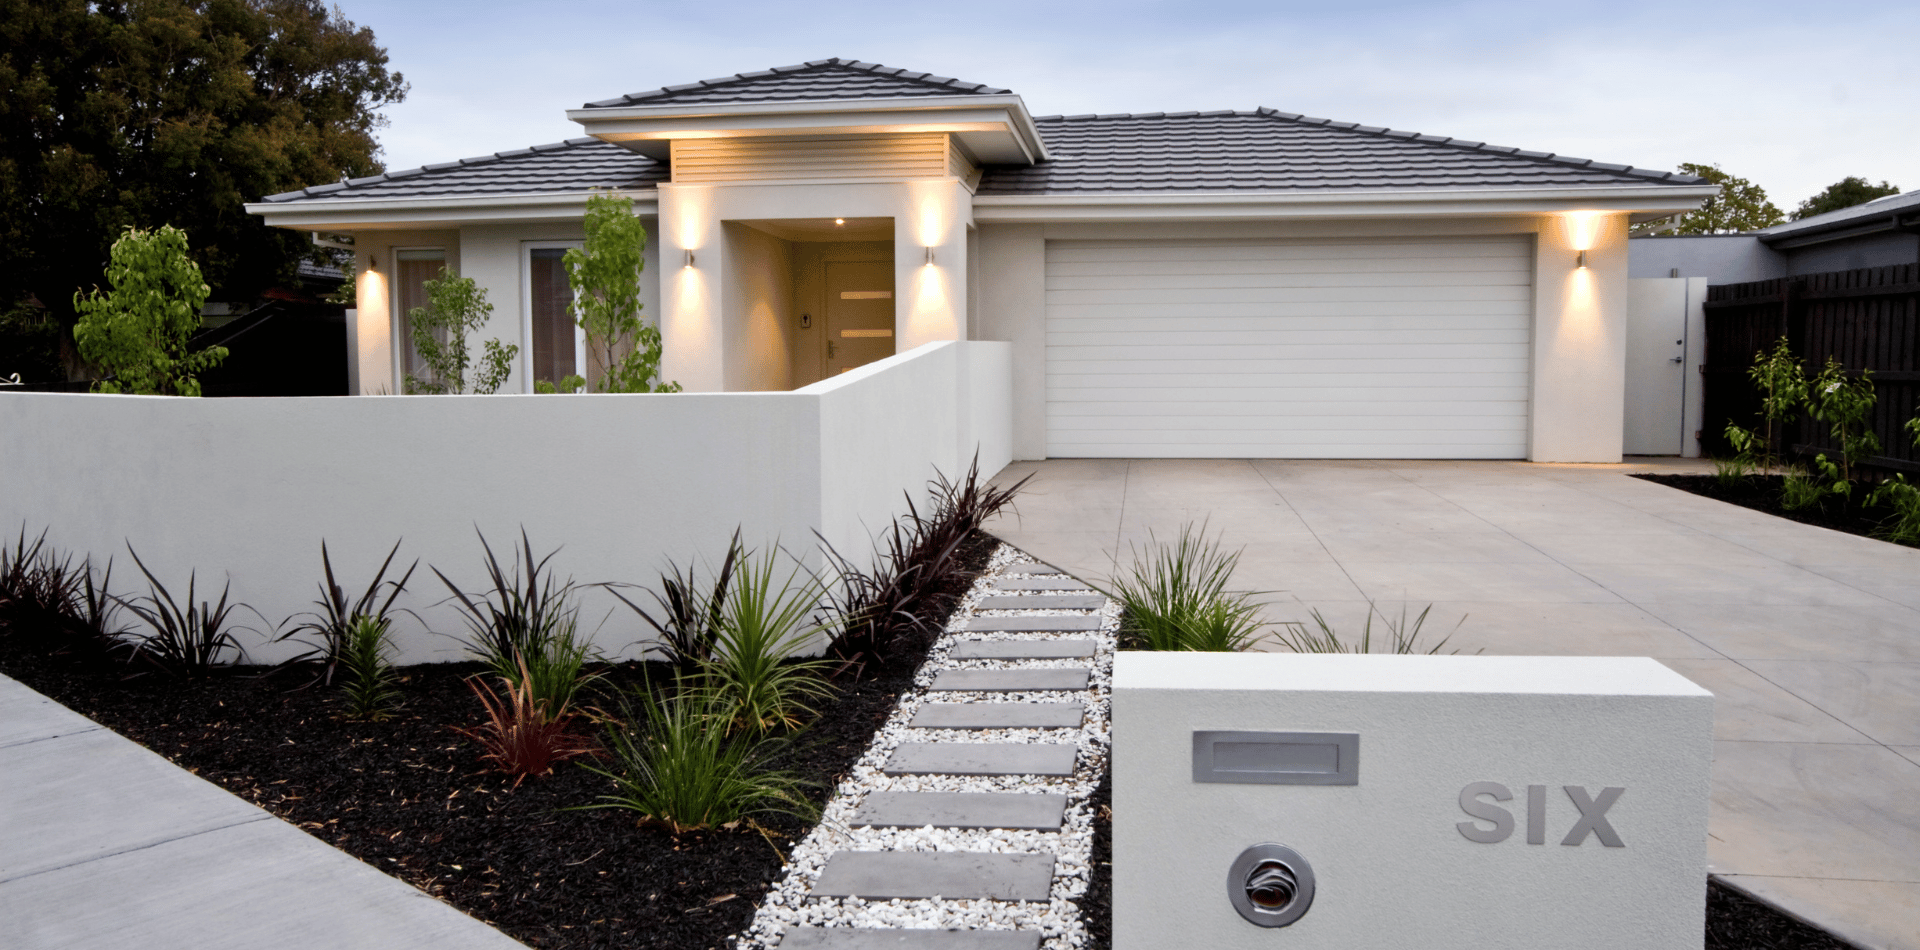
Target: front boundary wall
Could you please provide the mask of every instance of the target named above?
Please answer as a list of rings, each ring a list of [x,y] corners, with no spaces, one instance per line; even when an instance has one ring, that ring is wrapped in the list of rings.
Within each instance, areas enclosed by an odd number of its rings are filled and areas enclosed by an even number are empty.
[[[814,569],[823,564],[815,531],[842,552],[864,560],[872,538],[938,472],[961,477],[977,449],[982,479],[996,473],[1011,458],[1011,352],[1008,343],[948,341],[926,345],[793,392],[623,395],[209,399],[34,393],[0,395],[0,529],[46,535],[57,549],[114,563],[113,591],[126,597],[146,592],[127,550],[129,542],[176,598],[184,598],[190,571],[198,571],[200,596],[216,598],[229,577],[233,596],[265,617],[242,612],[239,622],[264,630],[316,607],[324,538],[341,587],[356,597],[395,540],[402,540],[394,577],[416,558],[422,563],[399,605],[416,612],[395,621],[401,662],[461,660],[465,629],[430,564],[471,592],[486,582],[477,528],[502,558],[510,558],[524,527],[538,555],[554,550],[557,575],[579,581],[653,584],[667,562],[717,561],[737,525],[750,546],[780,543]],[[600,589],[581,594],[581,624],[609,654],[635,656],[646,638],[642,622]],[[240,634],[254,661],[277,662],[298,648]]]

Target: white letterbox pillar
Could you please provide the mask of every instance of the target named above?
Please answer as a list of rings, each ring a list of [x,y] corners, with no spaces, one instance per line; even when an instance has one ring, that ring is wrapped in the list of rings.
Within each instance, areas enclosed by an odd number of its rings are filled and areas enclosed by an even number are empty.
[[[1163,950],[1174,947],[1387,950],[1699,949],[1703,929],[1712,738],[1712,695],[1649,658],[1243,654],[1131,652],[1116,656],[1113,685],[1113,929],[1115,950]]]

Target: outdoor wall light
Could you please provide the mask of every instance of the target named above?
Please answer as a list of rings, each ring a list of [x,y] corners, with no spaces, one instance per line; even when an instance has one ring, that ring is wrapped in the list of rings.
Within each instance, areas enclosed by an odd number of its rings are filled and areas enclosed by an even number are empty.
[[[845,218],[836,218],[834,222],[836,226],[844,226],[845,222]]]
[[[695,260],[694,252],[690,249],[684,250],[684,259],[683,268],[694,268]]]
[[[1578,251],[1576,257],[1576,268],[1584,269],[1588,267],[1588,261],[1587,259],[1588,251],[1583,249]]]
[[[934,250],[932,246],[925,247],[925,255],[924,266],[931,266],[935,263]]]

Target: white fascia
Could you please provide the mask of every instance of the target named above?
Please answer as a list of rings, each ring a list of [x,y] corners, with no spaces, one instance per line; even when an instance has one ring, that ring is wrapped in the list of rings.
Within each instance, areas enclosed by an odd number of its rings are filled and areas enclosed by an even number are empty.
[[[1717,185],[1627,186],[1573,189],[1455,189],[1199,194],[1001,195],[975,196],[974,220],[984,223],[1053,223],[1112,220],[1199,220],[1321,217],[1367,217],[1451,215],[1533,214],[1578,211],[1657,212],[1672,213],[1697,209],[1703,199],[1719,194]]]
[[[321,198],[283,202],[257,202],[244,205],[248,213],[260,215],[267,225],[305,230],[345,231],[454,226],[494,222],[583,219],[589,197],[607,192],[580,192],[511,196],[459,196],[373,199]],[[630,192],[614,190],[612,194],[632,198],[636,214],[657,214],[658,197],[652,188]]]
[[[953,96],[731,103],[698,105],[672,104],[573,109],[566,112],[568,119],[580,123],[589,134],[617,143],[723,134],[801,134],[820,131],[854,132],[897,129],[901,127],[998,126],[1005,128],[1028,165],[1049,159],[1045,145],[1022,99],[1016,95]]]

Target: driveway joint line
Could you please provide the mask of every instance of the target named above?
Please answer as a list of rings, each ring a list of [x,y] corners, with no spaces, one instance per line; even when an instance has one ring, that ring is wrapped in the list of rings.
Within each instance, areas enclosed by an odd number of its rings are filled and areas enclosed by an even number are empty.
[[[134,847],[124,848],[60,865],[0,879],[0,885],[21,881],[47,874],[95,863],[124,855],[137,853],[170,844],[188,840],[208,834],[264,821],[280,820],[270,813],[264,813],[258,816],[163,839]]]

